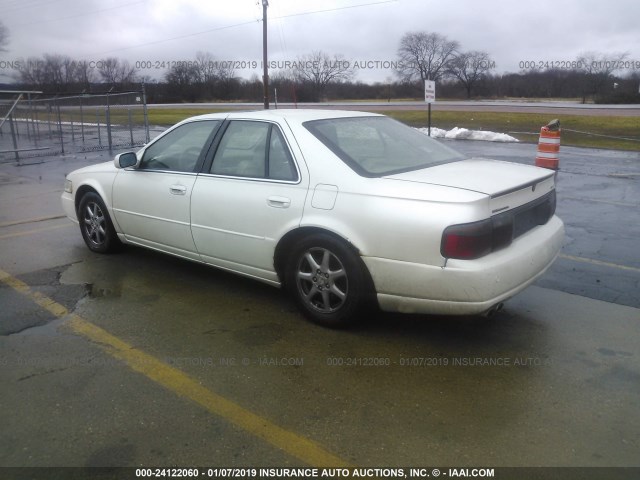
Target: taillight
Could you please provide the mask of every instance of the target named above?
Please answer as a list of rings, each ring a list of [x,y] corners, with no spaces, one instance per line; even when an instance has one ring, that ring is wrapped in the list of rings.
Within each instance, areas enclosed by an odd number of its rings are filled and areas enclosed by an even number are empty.
[[[444,230],[441,245],[441,253],[443,257],[448,258],[468,260],[476,259],[510,245],[514,239],[524,234],[539,225],[544,225],[554,215],[556,207],[556,195],[554,190],[546,195],[527,204],[494,216],[489,219],[476,222],[449,226]]]
[[[493,230],[491,219],[486,220],[472,223],[456,225],[448,227],[444,230],[441,246],[441,252],[444,257],[469,260],[478,258],[492,252]]]

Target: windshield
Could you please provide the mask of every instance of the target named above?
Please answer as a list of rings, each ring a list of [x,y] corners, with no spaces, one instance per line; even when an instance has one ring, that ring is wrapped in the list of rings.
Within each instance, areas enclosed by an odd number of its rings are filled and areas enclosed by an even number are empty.
[[[357,173],[367,177],[376,177],[420,169],[464,159],[463,155],[420,132],[388,117],[359,117],[318,120],[305,122],[304,126]]]

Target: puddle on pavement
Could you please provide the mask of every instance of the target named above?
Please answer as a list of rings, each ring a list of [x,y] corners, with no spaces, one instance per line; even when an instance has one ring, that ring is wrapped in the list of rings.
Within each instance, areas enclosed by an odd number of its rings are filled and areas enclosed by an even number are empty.
[[[22,178],[23,177],[14,176],[4,173],[0,173],[0,185],[9,185],[13,184],[18,185],[27,183],[26,179]],[[0,163],[5,163],[1,161],[1,159],[0,158]]]
[[[115,297],[120,297],[122,293],[122,285],[108,286],[97,284],[89,284],[89,296],[92,298]]]
[[[97,257],[92,259],[72,264],[60,275],[60,283],[68,285],[85,285],[90,298],[119,298],[122,294],[122,273],[110,268],[107,264],[108,258]]]

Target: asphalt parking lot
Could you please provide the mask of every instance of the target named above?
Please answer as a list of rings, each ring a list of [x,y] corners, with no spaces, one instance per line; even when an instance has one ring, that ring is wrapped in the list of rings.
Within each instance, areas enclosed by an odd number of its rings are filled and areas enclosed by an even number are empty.
[[[508,302],[503,311],[490,318],[456,318],[375,314],[353,330],[332,331],[307,323],[284,294],[265,285],[146,250],[130,248],[115,256],[94,255],[85,247],[77,227],[62,217],[59,199],[67,171],[110,158],[106,153],[78,154],[70,157],[30,159],[31,165],[0,164],[0,419],[0,466],[216,466],[220,467],[363,466],[465,466],[640,467],[640,256],[636,253],[640,230],[640,154],[562,148],[558,188],[558,212],[568,227],[566,243],[559,261],[536,284]],[[470,154],[533,163],[534,145],[503,145],[461,141],[454,146]]]

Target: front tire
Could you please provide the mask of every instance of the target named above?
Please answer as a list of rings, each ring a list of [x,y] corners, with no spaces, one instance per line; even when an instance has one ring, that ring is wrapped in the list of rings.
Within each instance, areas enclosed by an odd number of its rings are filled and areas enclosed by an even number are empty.
[[[359,257],[342,241],[326,234],[315,234],[301,240],[294,247],[287,265],[285,277],[286,284],[301,311],[314,322],[327,327],[336,328],[346,327],[354,322],[366,304],[368,289],[368,284],[364,265]]]
[[[101,197],[96,192],[89,192],[84,194],[80,202],[78,212],[78,218],[82,235],[87,247],[92,251],[98,253],[110,253],[117,250],[121,247],[121,243],[117,236],[107,209]]]

